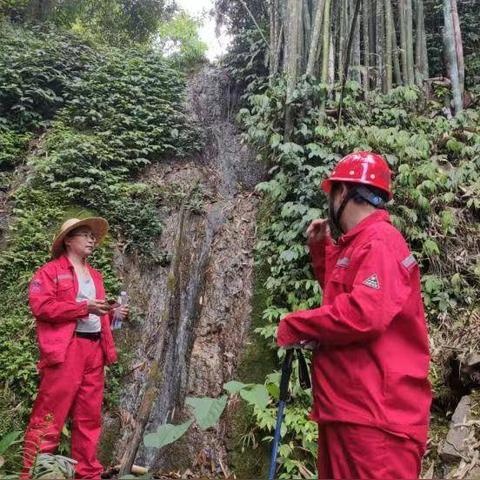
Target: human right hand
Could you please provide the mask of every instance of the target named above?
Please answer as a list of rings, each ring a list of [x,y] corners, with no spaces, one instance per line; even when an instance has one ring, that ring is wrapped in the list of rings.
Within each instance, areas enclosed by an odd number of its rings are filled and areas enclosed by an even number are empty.
[[[321,241],[330,236],[330,229],[329,224],[327,219],[317,219],[312,221],[307,230],[307,237],[309,242],[316,242]]]
[[[96,300],[88,300],[87,303],[88,313],[94,314],[95,315],[102,316],[106,314],[110,311],[111,307],[105,300],[94,299]]]

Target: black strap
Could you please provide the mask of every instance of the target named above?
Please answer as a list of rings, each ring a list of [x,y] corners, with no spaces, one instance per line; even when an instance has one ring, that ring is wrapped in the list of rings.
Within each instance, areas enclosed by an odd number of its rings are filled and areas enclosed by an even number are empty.
[[[331,213],[332,221],[335,227],[341,232],[343,232],[343,231],[340,225],[340,220],[344,210],[347,204],[356,194],[356,192],[354,188],[348,190],[346,195],[337,211],[335,212],[332,204]]]
[[[305,390],[311,388],[311,382],[309,370],[304,356],[302,351],[299,348],[297,351],[297,355],[299,366],[299,380],[301,387]]]
[[[354,188],[356,194],[376,208],[385,209],[385,201],[379,196],[374,193],[369,189],[362,185],[361,185]]]
[[[75,336],[93,341],[97,341],[101,339],[101,332],[83,332],[75,331]]]
[[[281,377],[280,384],[280,393],[279,397],[280,401],[287,401],[288,396],[288,392],[289,382],[292,370],[292,366],[294,355],[294,350],[289,348],[286,352],[285,358],[282,367]]]
[[[376,208],[385,209],[385,203],[383,199],[364,186],[362,185],[355,185],[349,189],[345,197],[337,211],[335,212],[332,205],[330,209],[331,219],[333,224],[338,230],[342,232],[340,224],[340,220],[344,210],[349,201],[356,196],[361,198],[369,203]]]

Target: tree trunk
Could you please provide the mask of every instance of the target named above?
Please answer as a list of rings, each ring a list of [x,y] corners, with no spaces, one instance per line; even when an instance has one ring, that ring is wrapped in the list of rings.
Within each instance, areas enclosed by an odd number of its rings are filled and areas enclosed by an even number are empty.
[[[369,4],[369,32],[370,58],[369,63],[371,67],[370,76],[371,82],[374,76],[373,71],[376,64],[376,18],[375,19],[376,11],[376,0],[366,0]]]
[[[393,27],[392,17],[391,0],[385,0],[385,66],[385,89],[387,93],[392,89],[393,83],[393,38],[392,25]]]
[[[310,46],[306,71],[307,75],[313,76],[314,72],[314,69],[317,57],[318,57],[319,43],[323,20],[325,8],[325,0],[318,0],[316,9],[315,18],[313,26],[313,33],[312,31]]]
[[[426,36],[424,18],[424,9],[423,0],[416,0],[416,40],[415,44],[416,50],[415,56],[416,60],[415,76],[417,85],[421,88],[425,79],[428,78],[428,58],[426,50]]]
[[[302,26],[302,8],[303,2],[296,0],[288,0],[287,7],[287,20],[286,24],[287,30],[287,40],[285,45],[286,51],[286,63],[287,85],[286,108],[285,139],[289,139],[293,130],[293,117],[291,107],[291,103],[293,95],[297,82],[298,75],[299,59],[301,52],[300,38]]]
[[[463,45],[460,25],[457,6],[457,0],[451,0],[452,14],[453,25],[455,41],[459,79],[459,83],[461,95],[463,100],[464,92],[465,70],[464,64]]]
[[[458,114],[463,108],[463,103],[460,85],[457,58],[457,53],[455,43],[455,39],[454,24],[452,16],[452,5],[450,0],[443,0],[444,24],[444,42],[446,57],[448,72],[451,82],[451,83],[455,114]]]
[[[278,0],[271,0],[269,7],[269,13],[270,35],[269,41],[270,41],[269,63],[270,85],[272,84],[272,78],[276,75],[275,68],[276,60],[275,56],[277,49],[278,32],[277,34],[278,27],[277,16],[278,8],[277,4]]]
[[[272,75],[274,76],[277,75],[280,70],[280,63],[281,51],[284,40],[284,25],[282,24],[281,23],[280,30],[278,33],[278,37],[276,45],[275,60],[274,59],[273,71]]]
[[[412,0],[406,0],[406,13],[405,17],[406,23],[406,35],[407,59],[408,85],[414,85],[415,81],[414,58],[413,20],[412,4]]]
[[[27,11],[27,17],[30,21],[37,22],[42,22],[47,20],[51,13],[55,5],[55,0],[32,0],[29,4]]]
[[[383,0],[377,0],[376,9],[376,33],[377,73],[376,83],[377,89],[381,90],[385,92],[385,22],[385,18],[383,6]]]
[[[325,0],[324,24],[323,31],[322,64],[321,83],[328,84],[329,65],[330,55],[330,22],[331,4],[331,0]]]
[[[363,47],[363,65],[364,69],[363,74],[363,85],[365,94],[369,91],[370,87],[370,80],[369,82],[370,74],[370,46],[369,23],[369,0],[363,0],[362,5],[362,25]]]
[[[361,66],[361,47],[360,42],[361,34],[360,15],[360,11],[358,14],[358,18],[355,25],[355,29],[353,42],[352,53],[352,74],[351,72],[352,79],[361,84],[360,64]],[[350,0],[351,2],[351,12],[354,12],[354,0]]]
[[[301,41],[302,49],[303,52],[308,52],[311,43],[312,25],[312,20],[310,10],[309,0],[303,0],[303,33]],[[301,54],[301,72],[306,71],[307,62],[308,60],[305,55]]]
[[[407,50],[407,37],[406,14],[406,0],[399,0],[399,10],[400,32],[400,47],[401,67],[403,80],[403,84],[408,84],[408,73]]]
[[[340,98],[339,102],[338,125],[340,125],[342,120],[342,113],[343,101],[345,89],[345,84],[348,77],[348,71],[350,62],[350,58],[352,50],[354,35],[357,28],[357,21],[360,9],[361,1],[363,0],[356,0],[355,8],[352,16],[348,39],[347,47],[345,56],[345,60],[343,78],[344,79],[342,85]]]
[[[346,27],[347,19],[347,0],[340,0],[339,19],[339,41],[337,45],[338,51],[338,77],[340,82],[344,81],[343,80],[343,70],[344,61],[347,39],[347,25]],[[336,22],[333,23],[336,24]]]
[[[390,4],[390,10],[391,14],[390,19],[392,39],[391,38],[392,43],[393,65],[395,84],[398,86],[402,85],[402,79],[400,63],[400,53],[398,45],[397,34],[393,13],[393,9],[392,7],[391,0],[388,0]]]

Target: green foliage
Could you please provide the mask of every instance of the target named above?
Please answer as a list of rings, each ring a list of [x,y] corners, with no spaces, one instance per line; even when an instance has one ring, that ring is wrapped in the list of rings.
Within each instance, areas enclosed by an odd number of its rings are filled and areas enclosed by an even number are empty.
[[[227,400],[226,395],[215,399],[207,397],[201,398],[187,397],[186,404],[192,408],[193,410],[197,425],[203,430],[213,427],[218,421],[226,406]]]
[[[96,43],[112,45],[122,45],[145,44],[150,41],[163,21],[169,19],[175,8],[175,3],[166,0],[51,0],[44,2],[37,0],[1,0],[0,5],[0,19],[2,14],[16,22],[51,22],[63,28],[70,29],[83,38]]]
[[[171,58],[175,64],[182,66],[190,67],[204,60],[208,46],[200,39],[198,32],[200,21],[190,16],[185,12],[181,11],[174,16],[171,20],[160,25],[157,38],[155,43],[165,55]]]
[[[166,424],[160,425],[155,433],[151,433],[144,436],[144,444],[148,447],[161,448],[174,442],[184,435],[193,422],[193,419],[179,425]]]
[[[43,30],[39,28],[31,30],[14,28],[0,21],[0,126],[4,117],[10,120],[19,129],[24,131],[46,126],[59,107],[64,106],[66,90],[70,82],[88,69],[95,60],[95,52],[73,36],[53,30]]]
[[[113,265],[114,248],[152,258],[155,253],[154,242],[163,231],[158,212],[162,199],[161,192],[137,179],[146,166],[167,156],[185,156],[200,149],[201,141],[196,126],[187,121],[184,111],[184,77],[157,53],[144,50],[124,49],[94,50],[72,36],[51,28],[29,29],[2,26],[0,57],[0,146],[4,146],[0,154],[0,170],[7,170],[22,165],[21,173],[12,172],[8,182],[15,182],[15,190],[10,192],[12,214],[0,253],[0,358],[2,365],[0,372],[0,411],[15,411],[16,415],[0,421],[0,434],[23,428],[37,387],[35,326],[28,307],[27,287],[34,271],[47,261],[53,236],[59,225],[67,218],[101,215],[107,218],[111,226],[111,234],[90,260],[103,274],[107,295],[115,297],[121,286]],[[118,397],[119,379],[128,358],[120,352],[122,363],[108,369],[109,405]]]
[[[448,120],[440,115],[441,105],[435,100],[427,102],[416,87],[397,88],[387,95],[372,94],[364,101],[355,82],[349,82],[345,100],[344,125],[337,129],[334,118],[323,115],[321,104],[325,98],[323,86],[305,78],[298,84],[293,96],[293,109],[296,116],[294,132],[288,143],[283,140],[285,95],[285,79],[279,78],[270,87],[258,81],[251,85],[246,96],[246,106],[239,113],[238,118],[244,128],[244,139],[252,144],[271,167],[271,179],[257,186],[271,211],[268,221],[262,224],[256,248],[257,261],[270,272],[264,284],[267,291],[267,304],[263,314],[265,325],[256,329],[275,350],[274,338],[278,321],[289,311],[317,307],[321,301],[321,292],[311,273],[305,235],[308,224],[315,218],[325,218],[327,214],[326,198],[319,190],[320,182],[342,156],[355,150],[375,150],[385,155],[395,173],[395,201],[391,207],[392,219],[405,235],[421,267],[424,300],[431,330],[443,328],[445,318],[460,317],[473,307],[480,282],[475,254],[480,230],[478,215],[480,152],[479,111],[467,110],[454,119]],[[286,411],[283,444],[280,454],[283,478],[306,476],[304,469],[314,472],[316,428],[306,417],[311,398],[295,384],[292,393],[293,403]],[[257,426],[265,435],[273,431],[275,411],[271,401],[261,408],[254,408],[253,413]],[[272,400],[278,395],[279,374],[271,374],[265,384]],[[337,109],[336,97],[327,101],[326,111]]]
[[[20,134],[13,129],[6,126],[2,127],[1,120],[2,120],[0,116],[0,171],[10,170],[17,164],[18,160],[22,155],[24,153],[25,147],[30,137],[28,134]],[[8,122],[4,119],[5,123]]]
[[[218,398],[202,397],[203,398],[187,397],[185,404],[191,408],[194,415],[195,422],[201,430],[206,430],[216,425],[225,409],[227,402],[227,396],[223,396]],[[167,424],[160,425],[155,433],[151,433],[144,436],[144,442],[145,446],[150,447],[161,448],[176,441],[184,435],[192,424],[194,420],[191,419],[179,425]]]

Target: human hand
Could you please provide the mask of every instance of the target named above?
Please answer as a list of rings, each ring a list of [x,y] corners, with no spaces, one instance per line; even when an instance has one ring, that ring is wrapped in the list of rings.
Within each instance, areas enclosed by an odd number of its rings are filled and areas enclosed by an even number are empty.
[[[102,316],[106,314],[110,311],[111,307],[105,300],[94,299],[96,300],[87,300],[87,305],[88,313],[94,314],[95,315]]]
[[[309,242],[317,242],[323,240],[330,235],[330,229],[329,224],[327,219],[317,219],[313,220],[307,229],[307,237]]]
[[[115,308],[115,317],[122,321],[128,319],[129,315],[129,308],[127,305],[123,305]]]
[[[312,340],[303,340],[298,343],[294,344],[285,345],[281,346],[285,349],[300,349],[313,351],[317,349],[319,345],[316,341]]]

